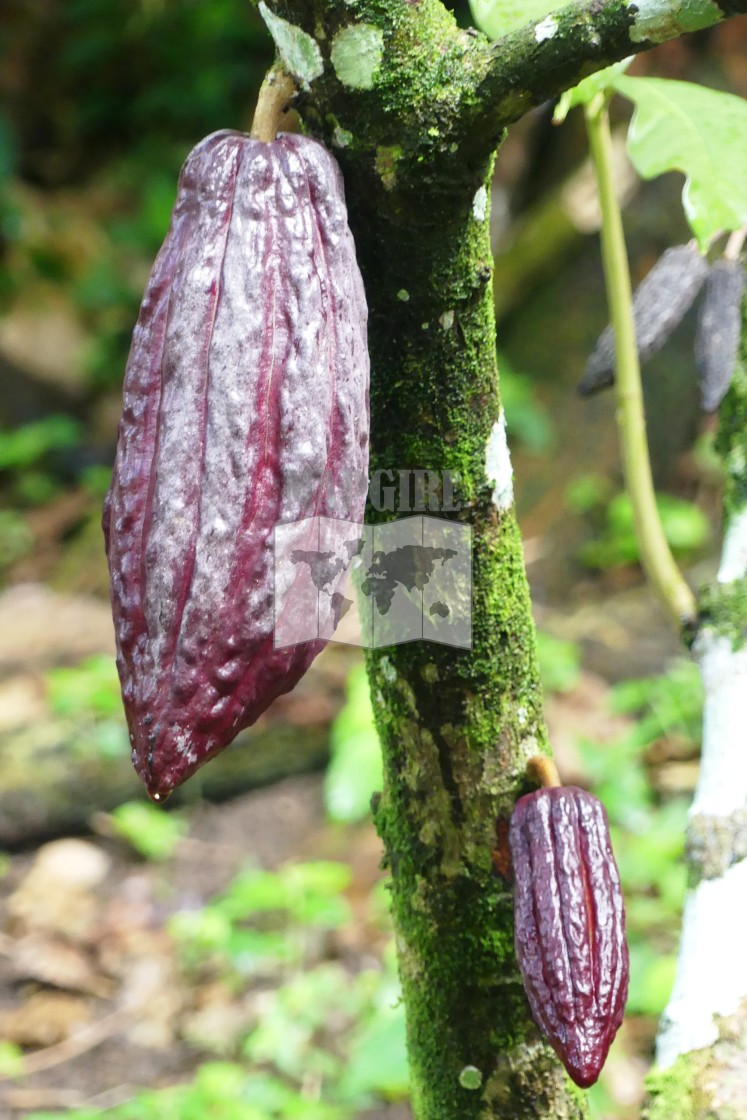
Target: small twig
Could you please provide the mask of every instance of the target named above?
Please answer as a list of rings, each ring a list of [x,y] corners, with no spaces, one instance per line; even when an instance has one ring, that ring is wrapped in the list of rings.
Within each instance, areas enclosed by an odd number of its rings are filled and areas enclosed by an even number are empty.
[[[274,141],[278,133],[281,121],[295,90],[293,80],[286,72],[276,65],[269,70],[261,86],[251,128],[250,134],[253,139],[268,142]]]
[[[527,761],[527,775],[542,788],[550,788],[559,787],[562,783],[556,765],[551,757],[544,755],[534,755]]]
[[[633,316],[631,282],[620,209],[615,192],[610,129],[606,97],[601,95],[585,108],[586,124],[602,214],[601,243],[606,288],[615,340],[617,416],[626,488],[632,504],[635,528],[643,568],[659,598],[679,629],[693,624],[697,616],[696,601],[673,557],[664,533],[656,502],[647,439],[640,371]]]
[[[83,1055],[116,1034],[132,1021],[134,1010],[129,1007],[120,1008],[61,1042],[45,1048],[24,1057],[21,1068],[10,1073],[0,1075],[0,1082],[32,1075],[52,1068]]]
[[[728,260],[737,260],[747,239],[747,223],[743,227],[731,233],[726,245],[723,256]]]

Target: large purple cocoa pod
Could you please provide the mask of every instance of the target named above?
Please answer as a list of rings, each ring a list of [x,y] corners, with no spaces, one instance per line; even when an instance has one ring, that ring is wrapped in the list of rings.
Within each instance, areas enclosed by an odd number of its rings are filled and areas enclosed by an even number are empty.
[[[595,797],[576,787],[543,788],[520,799],[513,810],[509,836],[515,882],[515,948],[533,1018],[550,1042],[576,1085],[587,1088],[597,1080],[611,1043],[621,1023],[628,989],[629,969],[623,901],[604,808]]]
[[[298,135],[282,135],[270,144],[225,130],[207,137],[190,153],[181,172],[171,225],[147,284],[125,374],[124,399],[113,479],[104,514],[119,672],[136,768],[152,797],[162,799],[259,716],[278,695],[292,689],[324,644],[324,639],[274,649],[274,528],[319,516],[362,522],[368,462],[368,397],[367,310],[337,164],[321,144]],[[293,610],[293,586],[284,589]]]

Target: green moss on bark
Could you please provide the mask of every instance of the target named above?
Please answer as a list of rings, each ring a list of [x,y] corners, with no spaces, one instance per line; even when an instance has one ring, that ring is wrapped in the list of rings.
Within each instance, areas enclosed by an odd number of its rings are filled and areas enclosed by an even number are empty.
[[[747,577],[724,584],[718,583],[708,586],[701,593],[699,599],[699,629],[706,628],[729,639],[734,650],[740,649],[744,644],[747,637]]]
[[[675,1064],[663,1071],[655,1069],[648,1075],[646,1082],[649,1097],[642,1114],[642,1120],[671,1120],[675,1117],[679,1120],[695,1120],[698,1115],[697,1104],[694,1095],[698,1081],[707,1063],[705,1055],[697,1053],[680,1057]]]
[[[526,758],[546,745],[532,618],[521,541],[513,510],[501,511],[492,503],[493,483],[486,473],[486,448],[500,411],[496,363],[488,224],[472,206],[477,191],[489,183],[492,160],[474,166],[465,162],[445,192],[381,193],[376,222],[358,202],[377,186],[358,181],[355,163],[349,171],[351,218],[369,296],[371,317],[373,469],[452,470],[461,511],[447,515],[473,530],[473,647],[467,652],[420,642],[368,653],[372,693],[385,759],[385,785],[375,815],[392,875],[392,898],[406,1006],[415,1113],[429,1120],[467,1120],[471,1117],[539,1118],[586,1115],[554,1055],[537,1037],[514,958],[511,886],[492,872],[491,857],[497,817],[507,817],[525,782]],[[464,1088],[459,1078],[465,1067],[477,1067],[482,1077],[480,1090]]]

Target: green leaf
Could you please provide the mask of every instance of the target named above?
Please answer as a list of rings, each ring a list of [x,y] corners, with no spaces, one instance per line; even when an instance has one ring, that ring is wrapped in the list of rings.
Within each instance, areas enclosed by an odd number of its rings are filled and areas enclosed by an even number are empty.
[[[349,915],[349,906],[341,894],[350,884],[351,875],[348,865],[332,861],[311,861],[301,864],[289,864],[277,872],[251,870],[239,873],[224,895],[212,905],[230,921],[244,919],[254,914],[285,910],[295,923],[332,928],[342,925]]]
[[[615,82],[618,77],[624,74],[631,62],[633,55],[599,71],[582,80],[579,84],[563,93],[558,102],[553,117],[553,123],[558,124],[562,123],[571,109],[580,105],[590,104],[598,94],[604,93],[615,88]]]
[[[341,822],[355,822],[369,817],[372,793],[381,788],[383,777],[381,749],[374,724],[368,682],[363,666],[359,666],[349,675],[347,690],[347,701],[334,722],[330,737],[331,757],[325,780],[325,801],[330,819]]]
[[[578,645],[573,642],[557,638],[543,631],[537,631],[537,643],[540,674],[545,691],[563,693],[570,692],[578,682],[580,675],[581,657]]]
[[[597,539],[586,542],[579,550],[580,559],[590,567],[605,569],[637,562],[639,558],[639,549],[635,531],[632,503],[624,491],[611,500],[607,510],[606,524],[602,533]],[[676,555],[686,555],[701,548],[708,541],[710,534],[710,525],[704,512],[692,503],[667,495],[660,494],[655,497],[666,540]]]
[[[61,667],[49,670],[45,677],[47,700],[53,712],[58,715],[74,715],[86,712],[97,718],[103,719],[123,714],[119,680],[113,656],[95,655],[72,667]]]
[[[49,453],[77,446],[80,442],[82,431],[81,425],[74,418],[64,415],[52,414],[39,421],[35,421],[11,431],[0,431],[0,470],[19,470],[33,465]]]
[[[401,1098],[407,1095],[409,1079],[406,1048],[404,1004],[400,1003],[396,1007],[381,1009],[373,1019],[359,1032],[354,1042],[348,1063],[340,1085],[341,1095],[347,1099],[356,1099],[372,1091],[388,1098]]]
[[[564,495],[564,505],[570,512],[580,515],[589,513],[598,507],[606,505],[610,498],[612,481],[607,477],[599,474],[587,473],[574,477],[567,486]]]
[[[22,515],[14,510],[0,510],[0,570],[11,565],[32,550],[34,541],[33,535],[27,523]]]
[[[126,840],[145,858],[154,860],[165,859],[171,856],[180,839],[187,834],[188,824],[185,819],[174,813],[165,814],[161,809],[141,802],[130,802],[119,806],[111,815],[113,825],[117,833]]]
[[[553,441],[553,423],[549,413],[538,397],[531,378],[514,370],[510,365],[504,355],[499,355],[501,402],[505,411],[508,434],[511,441],[515,440],[531,453],[539,454],[548,450]]]
[[[615,88],[637,105],[628,135],[629,153],[638,173],[647,180],[674,169],[686,175],[682,198],[686,217],[703,252],[717,233],[739,229],[747,220],[747,101],[734,95],[707,89],[692,83],[655,78],[634,78],[623,76],[616,78]]]
[[[672,954],[664,954],[647,945],[630,945],[630,986],[626,1009],[628,1014],[641,1014],[657,1018],[665,1008],[673,987],[676,965],[676,956]]]
[[[611,699],[612,711],[624,713],[638,713],[638,719],[631,738],[643,750],[663,737],[674,735],[686,750],[688,742],[694,755],[701,742],[702,730],[703,689],[699,671],[693,662],[678,658],[661,676],[623,682],[614,687]]]
[[[499,39],[507,33],[525,25],[533,20],[540,20],[559,5],[549,0],[470,0],[470,7],[476,26],[492,39]]]

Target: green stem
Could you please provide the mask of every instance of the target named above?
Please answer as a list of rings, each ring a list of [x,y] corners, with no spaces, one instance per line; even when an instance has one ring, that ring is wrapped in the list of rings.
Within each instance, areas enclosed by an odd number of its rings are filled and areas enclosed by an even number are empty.
[[[660,600],[678,628],[694,623],[697,613],[696,601],[673,557],[665,536],[657,506],[650,464],[640,371],[633,315],[631,283],[620,208],[615,194],[611,137],[606,99],[601,96],[585,108],[586,123],[602,214],[601,245],[606,288],[615,340],[617,417],[625,482],[633,510],[635,530],[644,570]]]

